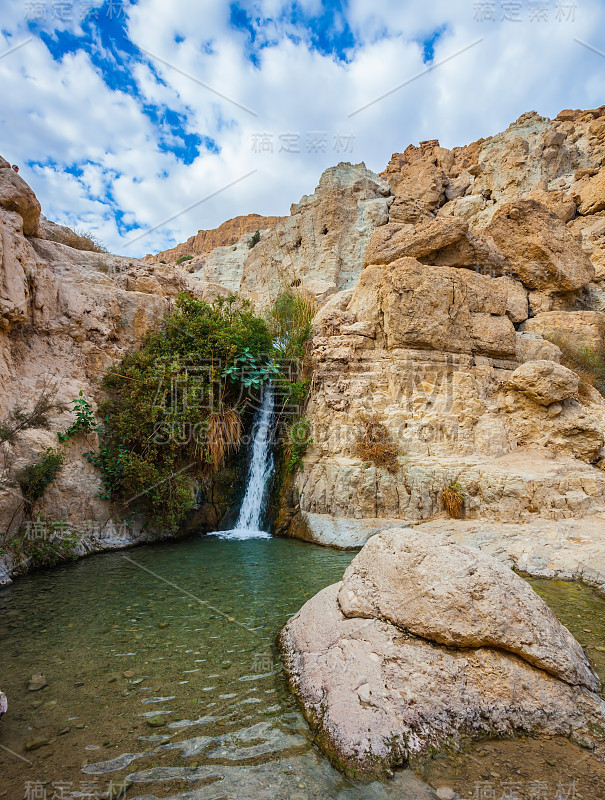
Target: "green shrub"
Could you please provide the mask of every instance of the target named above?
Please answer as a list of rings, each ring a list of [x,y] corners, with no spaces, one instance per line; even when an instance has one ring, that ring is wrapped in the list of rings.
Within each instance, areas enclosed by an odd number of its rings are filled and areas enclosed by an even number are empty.
[[[260,232],[257,230],[248,241],[248,248],[251,249],[260,241],[261,237]]]
[[[80,433],[90,433],[95,431],[97,427],[96,420],[90,404],[81,389],[77,398],[72,401],[74,411],[76,418],[70,427],[64,432],[58,432],[58,438],[60,442],[65,442],[74,436]]]
[[[312,321],[318,309],[314,298],[303,289],[296,289],[288,288],[281,291],[273,303],[267,315],[268,323],[271,327],[278,351],[286,358],[303,358],[305,349],[305,345],[311,333],[312,327]]]
[[[55,479],[59,473],[64,461],[64,453],[49,447],[37,462],[27,465],[16,474],[15,478],[20,487],[27,507],[31,507],[35,502],[43,496],[47,488]]]
[[[105,497],[129,505],[138,504],[169,530],[175,530],[195,503],[190,478],[200,480],[222,466],[229,453],[238,448],[243,418],[251,392],[276,372],[270,362],[271,334],[265,321],[254,314],[251,304],[232,295],[208,304],[182,293],[177,299],[176,309],[165,318],[161,330],[149,333],[140,349],[130,355],[104,379],[103,386],[108,396],[100,409],[103,419],[100,431],[101,446],[98,454],[89,453],[87,457],[101,469]]]
[[[193,255],[185,255],[176,259],[176,264],[179,265],[182,263],[193,259]]]
[[[285,464],[286,474],[290,474],[303,465],[303,458],[309,445],[314,441],[311,435],[311,422],[306,418],[301,418],[292,424],[289,430]]]
[[[6,541],[6,546],[18,566],[41,567],[53,566],[60,561],[78,558],[82,536],[81,532],[73,528],[64,520],[51,521],[41,516],[37,516],[35,520],[28,523],[18,531],[16,535]]]

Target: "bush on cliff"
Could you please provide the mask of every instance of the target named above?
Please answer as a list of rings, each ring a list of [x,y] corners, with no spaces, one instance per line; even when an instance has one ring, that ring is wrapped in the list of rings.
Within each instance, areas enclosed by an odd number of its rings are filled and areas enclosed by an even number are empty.
[[[399,467],[398,458],[399,452],[391,437],[388,429],[378,418],[367,416],[361,416],[360,421],[361,425],[356,439],[354,451],[357,456],[365,461],[372,461],[376,466],[386,468],[390,473],[395,473]]]
[[[141,348],[127,357],[105,377],[103,384],[108,396],[100,408],[102,418],[100,452],[89,457],[100,467],[105,488],[104,496],[132,508],[141,507],[159,524],[169,530],[176,529],[194,504],[191,479],[202,480],[223,465],[229,453],[238,447],[243,426],[242,416],[258,398],[259,386],[273,374],[270,366],[271,334],[266,323],[254,313],[249,302],[232,295],[207,304],[182,293],[177,300],[176,309],[166,317],[161,329],[150,333]]]
[[[314,298],[303,289],[295,289],[287,288],[280,292],[269,310],[267,320],[272,330],[277,349],[287,358],[295,358],[302,359],[305,353],[305,345],[310,336],[313,318],[317,312],[318,308]]]

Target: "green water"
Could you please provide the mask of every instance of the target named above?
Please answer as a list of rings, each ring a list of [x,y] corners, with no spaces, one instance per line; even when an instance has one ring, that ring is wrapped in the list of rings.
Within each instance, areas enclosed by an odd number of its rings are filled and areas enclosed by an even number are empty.
[[[561,622],[571,631],[582,646],[598,672],[603,687],[605,687],[605,600],[589,587],[578,583],[541,579],[529,579],[530,584],[534,589],[550,607]]]
[[[0,592],[0,685],[9,698],[9,712],[0,724],[0,797],[23,799],[26,785],[44,786],[49,800],[61,782],[88,799],[129,777],[128,800],[173,797],[201,800],[303,800],[307,798],[390,798],[423,800],[432,796],[410,771],[400,772],[393,781],[360,786],[343,779],[313,747],[307,727],[286,687],[275,644],[280,627],[318,590],[340,579],[353,554],[282,539],[231,541],[198,536],[189,540],[101,555],[26,577]],[[49,684],[41,691],[27,692],[28,677],[42,671]],[[33,750],[24,749],[36,739],[49,742]]]

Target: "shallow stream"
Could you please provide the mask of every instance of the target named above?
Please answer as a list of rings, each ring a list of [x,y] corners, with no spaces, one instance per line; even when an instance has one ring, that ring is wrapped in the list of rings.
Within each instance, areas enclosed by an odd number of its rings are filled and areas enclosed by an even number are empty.
[[[128,800],[172,797],[194,800],[303,800],[316,798],[424,800],[434,796],[419,778],[436,786],[453,784],[463,797],[474,797],[475,783],[496,772],[502,784],[507,776],[498,753],[477,756],[476,744],[465,754],[432,759],[413,772],[401,770],[391,782],[359,785],[342,778],[314,748],[306,725],[286,687],[274,641],[285,620],[318,590],[340,579],[353,554],[282,539],[223,540],[215,537],[195,537],[188,540],[99,555],[22,578],[0,592],[0,675],[10,710],[0,723],[0,797],[34,800],[73,798],[96,800],[111,787],[116,797],[125,778],[129,776]],[[512,759],[530,759],[534,781],[547,771],[552,791],[545,800],[574,800],[602,798],[601,767],[592,756],[567,742],[505,742],[514,750]],[[605,603],[585,587],[537,581],[533,584],[583,643],[605,674]],[[556,798],[557,775],[566,780],[572,764],[581,761],[577,794]],[[30,676],[42,671],[48,686],[35,692],[26,689]]]

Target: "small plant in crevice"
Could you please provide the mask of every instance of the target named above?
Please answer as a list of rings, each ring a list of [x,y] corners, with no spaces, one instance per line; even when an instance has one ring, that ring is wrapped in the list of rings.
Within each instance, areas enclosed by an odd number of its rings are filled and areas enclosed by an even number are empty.
[[[252,249],[260,242],[261,238],[260,232],[257,230],[251,237],[248,241],[248,249]]]
[[[75,420],[69,428],[63,432],[58,432],[58,440],[63,443],[80,433],[91,433],[97,430],[97,424],[94,413],[90,404],[84,395],[83,391],[80,389],[78,397],[72,401],[74,407],[73,410],[75,414]]]
[[[183,255],[185,256],[178,257],[176,260],[176,265],[179,265],[185,262],[189,261],[193,259],[193,255]]]
[[[396,472],[399,466],[398,459],[399,451],[393,441],[386,425],[377,418],[362,414],[360,421],[361,425],[355,443],[354,451],[357,456],[365,461],[370,461],[392,473]]]
[[[295,421],[289,428],[286,449],[285,468],[286,474],[290,474],[296,471],[303,463],[303,458],[309,445],[314,441],[311,435],[311,424],[308,419],[303,417]]]
[[[46,429],[50,428],[50,414],[54,411],[60,413],[65,410],[64,404],[56,400],[57,388],[53,382],[45,381],[31,409],[27,410],[19,404],[15,405],[6,418],[0,421],[0,445],[7,444],[11,445],[15,443],[20,434],[27,430],[37,428]]]
[[[446,487],[441,494],[442,501],[447,512],[452,518],[459,519],[463,518],[465,496],[462,490],[460,483],[454,482]]]
[[[48,448],[42,454],[41,458],[37,461],[24,467],[16,473],[15,478],[21,490],[25,503],[26,508],[30,508],[37,500],[41,499],[47,488],[51,485],[58,475],[64,462],[64,452],[53,448]]]
[[[69,242],[69,244],[77,249],[88,250],[99,253],[108,253],[108,248],[96,235],[85,229],[78,228],[73,231],[77,241],[74,243]]]

